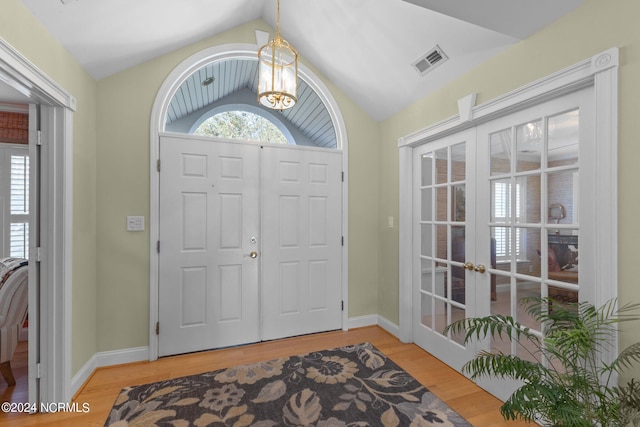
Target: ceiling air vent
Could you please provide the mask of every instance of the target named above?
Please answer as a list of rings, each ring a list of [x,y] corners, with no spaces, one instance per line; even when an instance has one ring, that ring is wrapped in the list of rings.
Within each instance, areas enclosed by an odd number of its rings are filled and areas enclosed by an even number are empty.
[[[425,75],[439,65],[446,61],[448,58],[444,53],[440,47],[436,45],[436,46],[418,59],[412,65],[417,72],[421,75]]]

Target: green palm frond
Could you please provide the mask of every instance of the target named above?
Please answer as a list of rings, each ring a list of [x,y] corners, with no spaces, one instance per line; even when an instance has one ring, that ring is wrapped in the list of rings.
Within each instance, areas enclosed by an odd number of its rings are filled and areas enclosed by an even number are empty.
[[[630,345],[622,351],[619,355],[617,359],[612,364],[612,368],[616,371],[623,369],[628,369],[632,367],[636,363],[640,363],[640,342]]]
[[[639,312],[640,304],[629,304],[619,307],[615,298],[598,308],[589,303],[562,303],[549,298],[531,297],[520,300],[526,311],[542,328],[542,336],[508,316],[498,315],[460,320],[449,325],[442,333],[465,334],[465,343],[490,337],[518,343],[529,353],[545,363],[535,363],[513,355],[483,351],[463,366],[463,371],[475,380],[485,376],[522,381],[522,386],[511,395],[501,408],[504,419],[520,419],[556,426],[629,426],[640,427],[640,383],[633,380],[623,387],[610,386],[611,375],[640,363],[640,343],[633,344],[622,351],[614,362],[608,365],[602,361],[602,355],[610,353],[614,349],[618,323],[640,320]]]
[[[474,339],[483,339],[489,336],[510,340],[519,340],[523,338],[536,343],[540,343],[539,337],[532,333],[529,328],[517,322],[511,316],[496,315],[492,315],[481,318],[469,318],[456,321],[449,325],[444,329],[443,334],[446,335],[450,332],[453,334],[465,333],[465,338],[464,343],[466,344]]]
[[[619,413],[621,425],[632,425],[636,427],[640,426],[640,383],[633,379],[626,385],[617,390],[620,402]]]
[[[475,358],[468,362],[463,367],[463,372],[469,374],[473,380],[488,376],[534,382],[549,374],[549,370],[539,363],[534,363],[520,358],[516,356],[499,353],[493,353],[482,351]]]

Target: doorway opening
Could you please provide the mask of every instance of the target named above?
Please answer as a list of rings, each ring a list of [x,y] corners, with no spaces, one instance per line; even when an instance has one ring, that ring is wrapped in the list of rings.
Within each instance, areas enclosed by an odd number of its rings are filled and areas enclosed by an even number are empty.
[[[28,252],[23,249],[22,256],[28,256],[28,385],[27,399],[30,404],[64,402],[70,401],[72,395],[71,384],[71,292],[72,226],[71,222],[72,174],[72,140],[73,112],[76,106],[75,99],[11,46],[0,40],[0,99],[5,107],[21,109],[28,114],[28,153],[29,163],[28,212],[11,218],[16,219],[15,235],[16,243],[22,233],[23,246],[27,239],[28,229]],[[23,197],[26,204],[26,192]]]
[[[299,100],[306,99],[305,108],[287,110],[278,112],[260,107],[256,100],[255,92],[258,45],[237,44],[217,46],[195,54],[176,67],[160,89],[153,108],[151,120],[151,163],[153,167],[151,174],[150,245],[151,256],[150,269],[150,361],[159,356],[157,328],[159,324],[159,293],[161,261],[162,255],[157,252],[158,242],[161,238],[161,215],[160,204],[162,159],[161,138],[179,137],[175,134],[190,134],[208,119],[222,113],[237,111],[248,112],[264,118],[273,124],[286,138],[287,144],[267,142],[269,148],[279,146],[278,153],[288,149],[332,152],[339,156],[341,188],[339,215],[340,229],[341,265],[339,272],[341,303],[345,308],[341,316],[341,327],[346,328],[348,314],[347,281],[348,273],[347,211],[348,192],[347,147],[346,128],[337,104],[322,81],[306,67],[300,66]],[[249,144],[244,136],[240,145]]]

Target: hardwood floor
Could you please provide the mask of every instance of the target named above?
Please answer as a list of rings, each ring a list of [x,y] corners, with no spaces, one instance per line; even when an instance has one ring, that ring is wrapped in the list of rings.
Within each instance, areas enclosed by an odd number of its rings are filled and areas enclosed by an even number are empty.
[[[475,426],[521,426],[529,425],[521,422],[505,422],[499,412],[501,402],[484,391],[467,379],[415,345],[402,343],[384,330],[376,326],[351,330],[347,332],[337,331],[225,349],[164,358],[154,362],[143,362],[98,369],[74,398],[80,408],[86,403],[89,409],[88,413],[54,413],[29,415],[0,413],[0,427],[39,426],[103,426],[110,409],[121,389],[127,386],[147,383],[219,369],[236,365],[283,357],[368,341],[374,345]]]

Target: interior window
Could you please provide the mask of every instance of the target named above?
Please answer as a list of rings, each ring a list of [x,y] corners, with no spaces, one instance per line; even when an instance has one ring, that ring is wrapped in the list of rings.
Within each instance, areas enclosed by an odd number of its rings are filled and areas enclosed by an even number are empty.
[[[0,236],[3,243],[0,252],[1,256],[8,256],[20,258],[29,258],[29,157],[27,148],[11,146],[4,146],[0,143],[0,169],[3,177],[0,181],[0,199],[5,201],[0,217],[4,218]]]
[[[218,113],[204,121],[194,132],[195,135],[212,136],[222,138],[247,140],[283,144],[287,144],[288,142],[285,136],[272,122],[259,115],[245,111],[225,111],[227,112]]]

